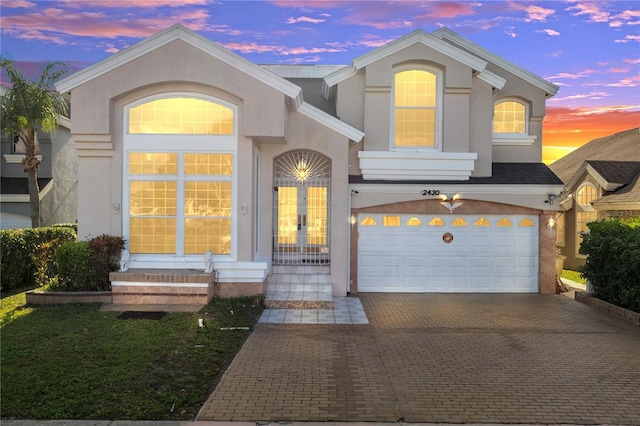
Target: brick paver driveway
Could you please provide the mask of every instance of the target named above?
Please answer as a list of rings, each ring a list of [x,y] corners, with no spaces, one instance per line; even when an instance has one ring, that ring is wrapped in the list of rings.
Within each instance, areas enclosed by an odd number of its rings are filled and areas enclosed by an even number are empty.
[[[371,323],[367,325],[307,325],[259,324],[201,411],[198,420],[290,421],[356,421],[405,422],[640,424],[640,328],[609,316],[563,296],[515,295],[369,294],[359,296]]]

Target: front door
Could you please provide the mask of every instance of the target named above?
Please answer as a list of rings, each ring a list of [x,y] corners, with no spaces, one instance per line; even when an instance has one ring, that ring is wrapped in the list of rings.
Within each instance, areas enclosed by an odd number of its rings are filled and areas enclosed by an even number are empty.
[[[329,243],[328,239],[329,221],[328,209],[329,205],[328,193],[330,181],[330,163],[324,156],[308,151],[297,151],[276,159],[276,169],[274,192],[274,262],[281,264],[325,264],[329,262]]]

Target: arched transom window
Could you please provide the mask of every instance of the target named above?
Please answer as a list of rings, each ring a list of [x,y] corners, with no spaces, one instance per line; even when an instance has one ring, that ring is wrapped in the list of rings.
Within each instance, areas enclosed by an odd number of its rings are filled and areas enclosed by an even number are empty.
[[[393,110],[394,116],[393,145],[398,148],[434,148],[438,147],[439,115],[440,102],[439,87],[440,83],[438,73],[422,69],[410,69],[395,73],[394,81],[394,106]]]
[[[152,100],[129,109],[129,134],[190,134],[213,135],[230,135],[234,133],[234,115],[232,109],[220,104],[197,98],[175,97]]]

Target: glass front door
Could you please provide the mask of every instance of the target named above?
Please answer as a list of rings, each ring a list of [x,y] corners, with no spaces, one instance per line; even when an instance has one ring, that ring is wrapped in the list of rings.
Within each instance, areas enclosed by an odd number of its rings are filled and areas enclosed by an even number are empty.
[[[292,171],[291,176],[277,176],[274,191],[274,206],[276,210],[274,217],[274,262],[282,264],[323,263],[328,263],[329,257],[328,231],[329,227],[328,202],[328,189],[330,180],[326,176],[317,174],[300,179]],[[298,163],[294,163],[294,168],[300,169],[308,163],[300,159],[300,153],[295,153]],[[311,166],[307,170],[314,170]],[[304,158],[310,158],[308,154]]]

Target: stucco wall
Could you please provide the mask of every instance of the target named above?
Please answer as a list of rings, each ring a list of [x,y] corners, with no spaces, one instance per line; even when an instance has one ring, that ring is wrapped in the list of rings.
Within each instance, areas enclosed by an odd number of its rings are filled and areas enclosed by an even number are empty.
[[[347,138],[329,129],[315,121],[295,111],[289,111],[287,144],[263,144],[258,147],[260,159],[260,188],[261,200],[259,208],[259,239],[260,243],[259,252],[260,257],[271,257],[273,246],[273,165],[276,158],[285,153],[299,149],[310,149],[318,152],[328,157],[331,161],[330,224],[330,240],[331,278],[335,296],[345,296],[347,291],[349,210],[348,169],[348,150],[349,142]]]

